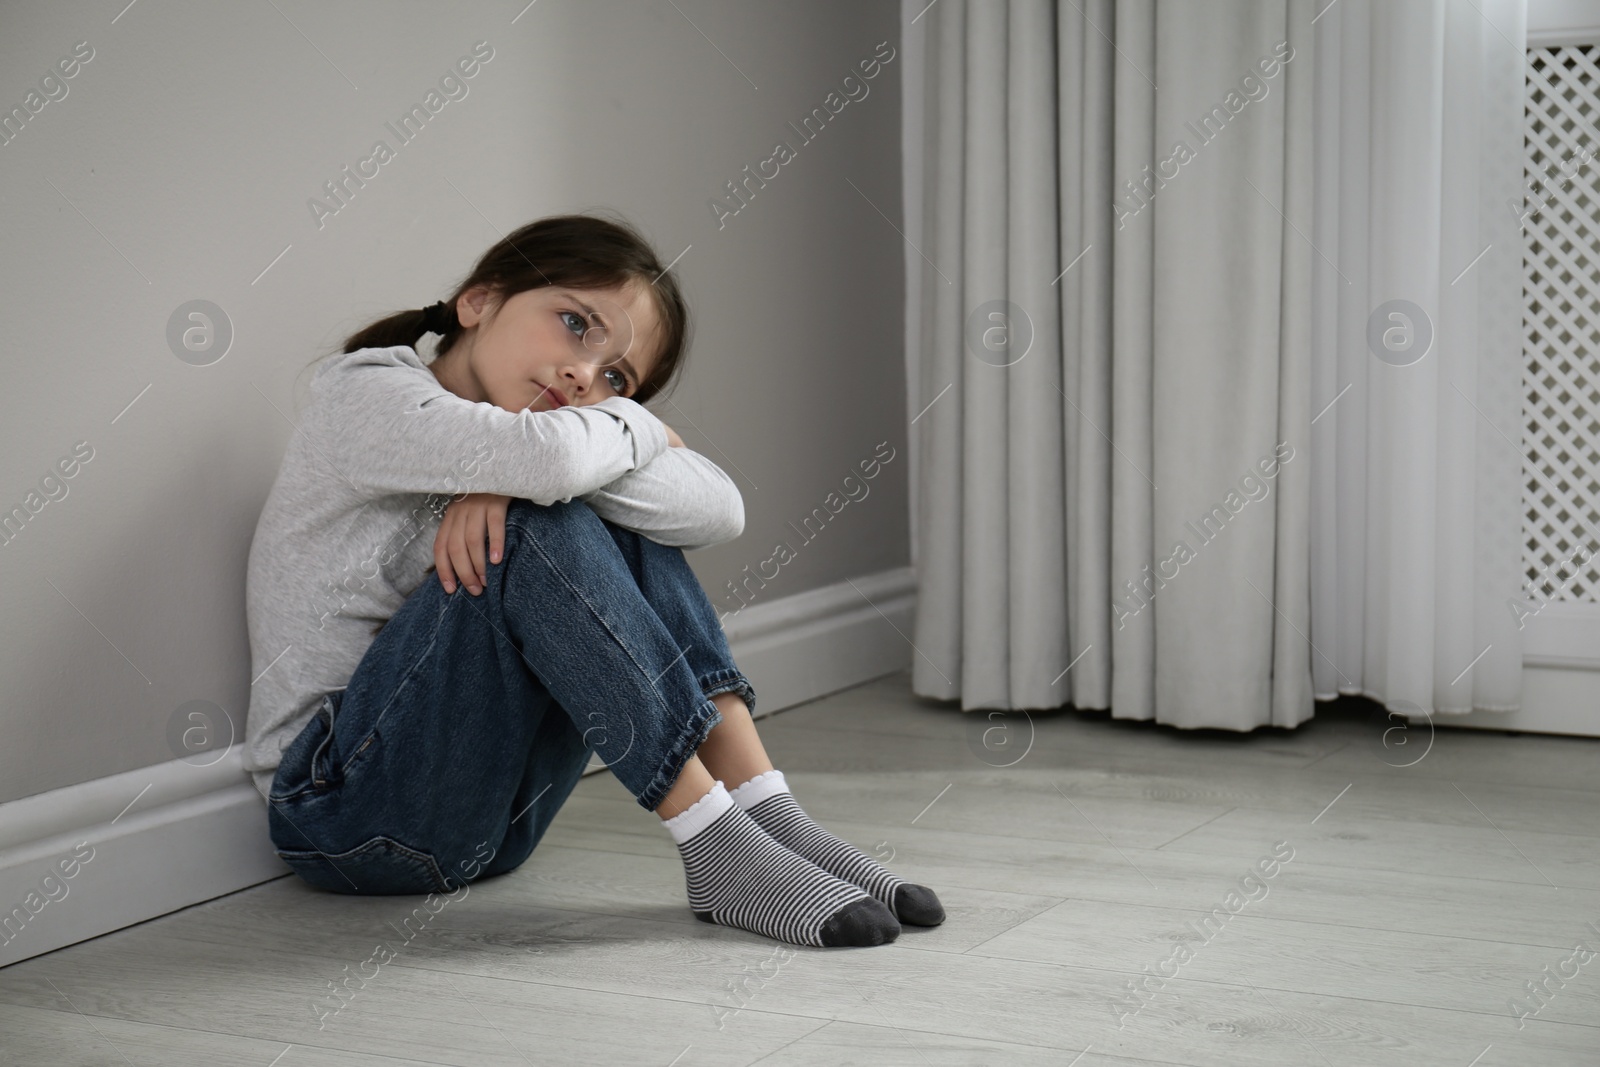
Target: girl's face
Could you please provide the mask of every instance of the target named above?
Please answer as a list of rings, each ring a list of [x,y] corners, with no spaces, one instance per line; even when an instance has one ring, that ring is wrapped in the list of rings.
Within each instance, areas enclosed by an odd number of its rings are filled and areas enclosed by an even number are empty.
[[[444,387],[468,400],[491,403],[507,411],[547,411],[567,405],[589,406],[612,396],[632,396],[651,372],[656,358],[660,322],[646,283],[638,282],[602,290],[580,290],[550,285],[518,293],[493,309],[487,289],[469,289],[457,302],[457,313],[464,330],[453,346],[429,366]]]

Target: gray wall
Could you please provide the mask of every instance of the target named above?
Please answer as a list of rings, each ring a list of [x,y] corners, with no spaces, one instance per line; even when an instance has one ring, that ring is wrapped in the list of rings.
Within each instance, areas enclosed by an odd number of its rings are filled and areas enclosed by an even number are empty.
[[[688,556],[719,610],[738,606],[725,584],[787,542],[796,552],[756,603],[909,562],[901,221],[899,9],[893,0],[762,4],[717,0],[555,0],[466,3],[224,4],[112,0],[103,4],[0,4],[0,109],[21,108],[0,148],[0,270],[6,385],[0,403],[0,510],[15,511],[0,560],[0,802],[175,758],[169,727],[188,701],[219,704],[241,737],[251,676],[243,598],[248,543],[307,387],[306,365],[374,316],[438,299],[500,234],[541,215],[609,206],[631,218],[676,264],[698,322],[687,377],[657,413],[735,478],[744,493],[748,525],[740,540]],[[234,333],[226,355],[178,358],[168,340],[168,319],[186,302],[204,299],[221,307]],[[494,54],[404,147],[386,130],[481,40]],[[809,145],[790,130],[885,40],[898,53]],[[809,544],[794,529],[884,440],[897,457]],[[708,201],[783,139],[797,155],[720,230]],[[382,138],[396,155],[320,228],[306,202]]]

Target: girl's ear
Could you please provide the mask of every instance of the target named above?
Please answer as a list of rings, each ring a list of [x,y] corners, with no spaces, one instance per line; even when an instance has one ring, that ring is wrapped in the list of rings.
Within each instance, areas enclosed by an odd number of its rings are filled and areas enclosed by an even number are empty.
[[[479,323],[485,316],[485,312],[490,303],[491,292],[488,287],[479,285],[468,289],[457,302],[457,316],[463,328],[469,328]]]

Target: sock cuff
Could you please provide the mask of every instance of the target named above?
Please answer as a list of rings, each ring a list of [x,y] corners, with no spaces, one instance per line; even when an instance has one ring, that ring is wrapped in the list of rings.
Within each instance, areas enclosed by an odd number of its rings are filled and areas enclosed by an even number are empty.
[[[776,794],[789,791],[783,772],[777,768],[757,775],[730,791],[730,796],[735,803],[746,810]]]
[[[676,843],[682,845],[735,805],[721,780],[716,780],[708,793],[678,814],[661,822]]]

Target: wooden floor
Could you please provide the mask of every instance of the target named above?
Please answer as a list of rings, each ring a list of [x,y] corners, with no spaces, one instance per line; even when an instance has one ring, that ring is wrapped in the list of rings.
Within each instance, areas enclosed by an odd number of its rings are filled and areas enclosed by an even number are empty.
[[[1298,731],[1186,732],[1071,712],[1037,715],[985,740],[983,718],[912,696],[903,673],[758,721],[799,802],[826,826],[941,894],[949,919],[938,929],[906,928],[896,943],[871,949],[801,950],[692,919],[673,843],[607,772],[585,778],[524,867],[427,909],[418,898],[342,896],[315,891],[291,876],[0,970],[0,1063],[312,1067],[416,1064],[824,1065],[1137,1064],[1485,1067],[1600,1064],[1600,960],[1573,951],[1600,948],[1600,741],[1450,730],[1393,732],[1381,712],[1325,710]],[[1509,1002],[1541,979],[1548,991],[1520,1026]],[[1260,880],[1240,882],[1276,848],[1289,859]],[[330,984],[350,976],[348,1001],[330,997]]]

